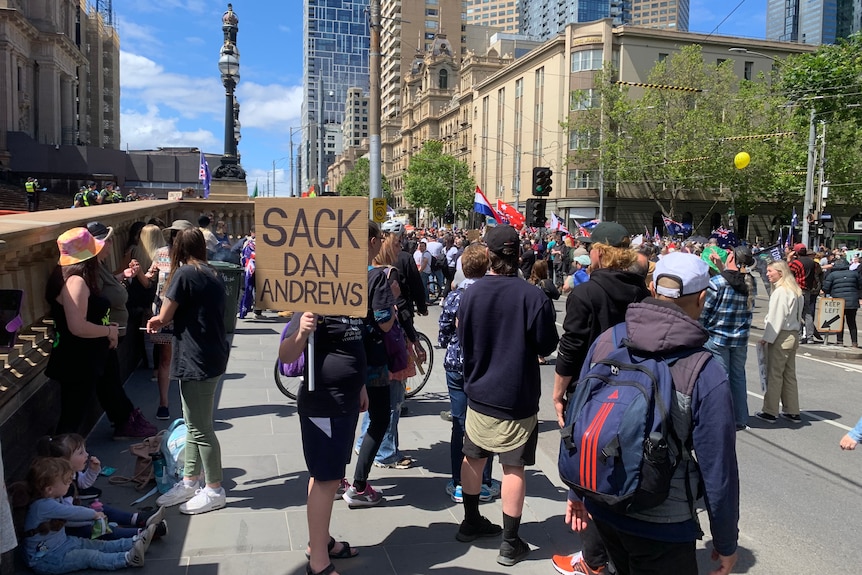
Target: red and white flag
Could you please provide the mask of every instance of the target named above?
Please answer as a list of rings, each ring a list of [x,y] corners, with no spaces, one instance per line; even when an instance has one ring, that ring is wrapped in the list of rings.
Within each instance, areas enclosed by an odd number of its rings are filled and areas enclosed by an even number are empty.
[[[497,212],[507,219],[512,226],[519,230],[524,226],[525,220],[525,216],[522,214],[512,206],[498,199],[497,202]]]

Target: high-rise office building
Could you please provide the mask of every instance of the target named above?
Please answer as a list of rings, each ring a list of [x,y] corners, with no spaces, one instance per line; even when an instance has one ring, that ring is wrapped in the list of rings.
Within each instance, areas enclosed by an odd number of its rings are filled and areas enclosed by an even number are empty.
[[[367,92],[369,85],[369,52],[370,36],[368,22],[369,0],[303,0],[303,64],[304,90],[302,108],[301,180],[304,187],[316,181],[322,185],[328,167],[340,151],[342,139],[341,127],[348,89],[355,87]]]
[[[766,39],[811,44],[833,43],[840,38],[845,38],[854,33],[862,30],[862,0],[768,0],[767,10]]]
[[[464,0],[465,16],[464,22],[468,24],[490,26],[506,32],[515,33],[519,31],[518,0]]]
[[[438,33],[446,34],[456,54],[460,57],[462,42],[462,18],[463,4],[462,0],[383,0],[381,8],[381,52],[382,56],[381,71],[381,117],[385,119],[399,115],[402,80],[410,71],[411,64],[417,53],[425,53],[430,49]]]
[[[630,0],[630,19],[627,23],[639,26],[677,30],[684,32],[688,31],[689,21],[689,0],[634,0]]]
[[[612,17],[614,26],[631,24],[648,27],[687,31],[689,22],[689,0],[579,0],[575,2],[561,2],[557,0],[519,0],[520,26],[520,33],[545,41],[557,35],[570,23],[585,23]]]

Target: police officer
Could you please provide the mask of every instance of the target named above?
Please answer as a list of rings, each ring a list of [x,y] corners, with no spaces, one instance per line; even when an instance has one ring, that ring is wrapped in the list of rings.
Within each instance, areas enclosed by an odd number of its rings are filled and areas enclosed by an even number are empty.
[[[28,177],[27,181],[25,185],[28,211],[33,212],[38,210],[38,181],[32,177]]]

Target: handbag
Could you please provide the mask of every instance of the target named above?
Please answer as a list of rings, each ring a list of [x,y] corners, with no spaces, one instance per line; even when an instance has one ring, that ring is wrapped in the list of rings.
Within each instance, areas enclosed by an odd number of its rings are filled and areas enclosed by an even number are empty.
[[[386,351],[388,360],[387,363],[389,371],[393,373],[404,370],[408,364],[408,357],[406,339],[403,331],[396,316],[391,329],[387,332],[383,332],[383,341]],[[390,274],[393,268],[388,266],[386,273],[387,280],[389,280]]]
[[[297,359],[289,363],[284,363],[279,359],[277,359],[279,372],[286,377],[303,377],[305,368],[305,351],[304,349]],[[286,338],[288,329],[291,323],[288,323],[283,330],[281,336],[281,342]]]

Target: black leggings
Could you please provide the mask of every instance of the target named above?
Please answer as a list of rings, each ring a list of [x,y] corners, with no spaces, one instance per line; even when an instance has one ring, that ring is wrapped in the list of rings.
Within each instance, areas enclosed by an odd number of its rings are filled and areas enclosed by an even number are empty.
[[[855,344],[858,343],[858,337],[856,317],[857,313],[857,309],[849,309],[845,308],[844,313],[844,319],[850,335],[851,343]],[[842,330],[842,332],[838,334],[838,342],[842,344],[844,335]]]
[[[60,419],[57,425],[57,433],[77,433],[81,431],[80,427],[92,399],[93,391],[111,423],[118,427],[124,425],[128,420],[133,409],[133,405],[125,393],[121,379],[117,349],[112,349],[107,355],[103,374],[94,378],[76,379],[78,378],[61,380],[61,410]]]
[[[354,483],[358,481],[367,481],[370,470],[382,440],[389,425],[390,417],[390,385],[380,386],[366,387],[369,401],[368,411],[370,419],[369,426],[362,442],[354,474]]]

